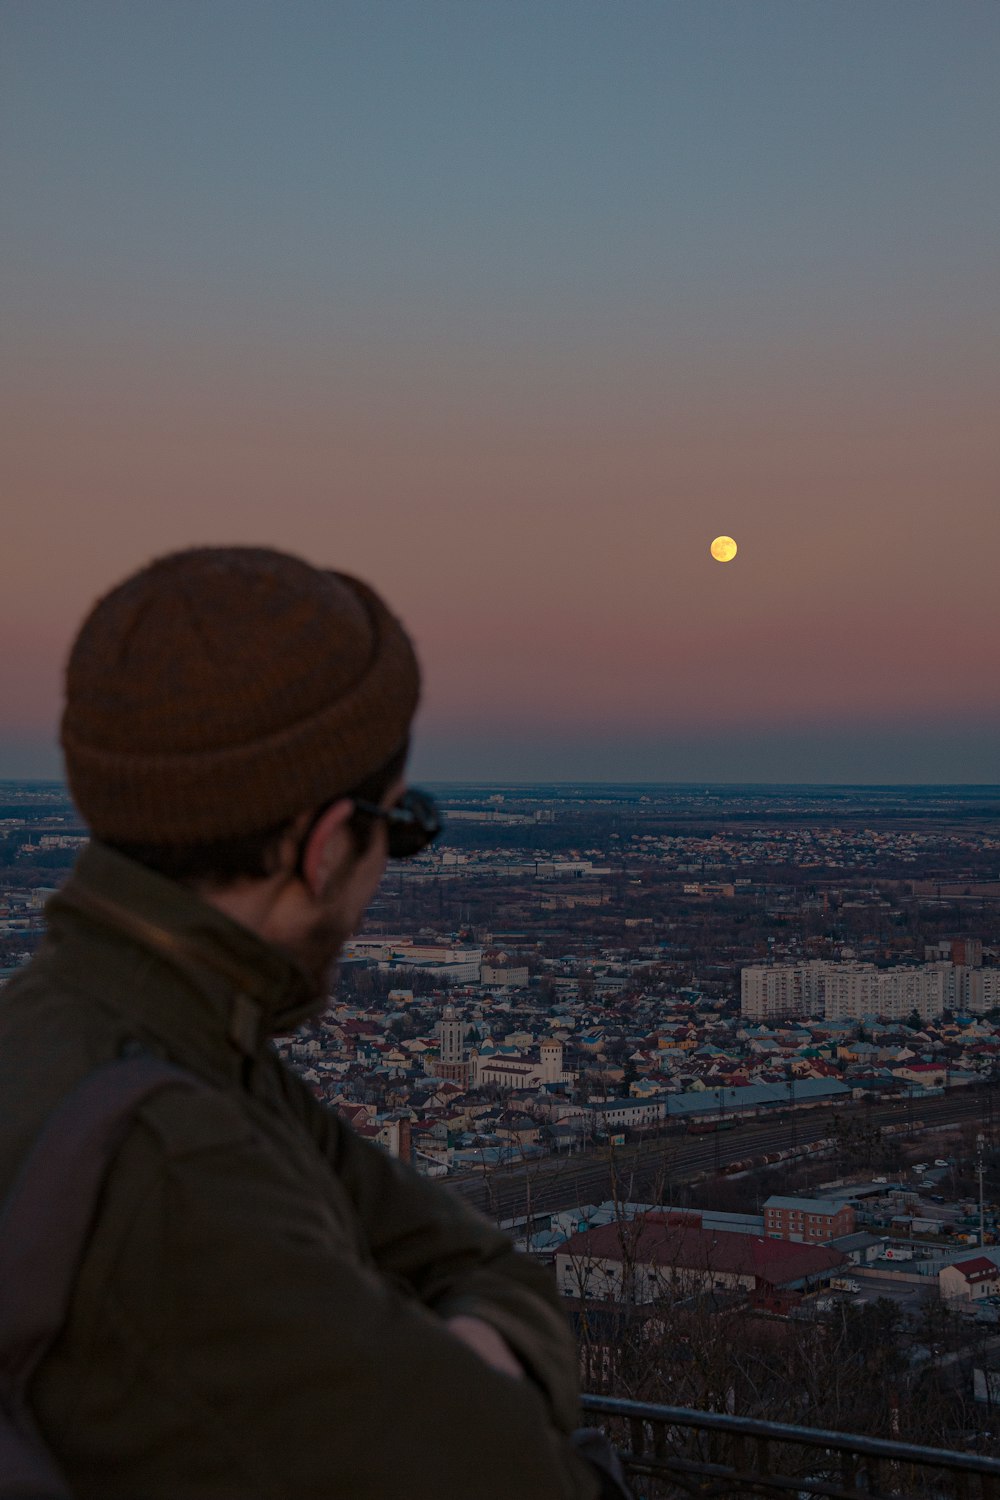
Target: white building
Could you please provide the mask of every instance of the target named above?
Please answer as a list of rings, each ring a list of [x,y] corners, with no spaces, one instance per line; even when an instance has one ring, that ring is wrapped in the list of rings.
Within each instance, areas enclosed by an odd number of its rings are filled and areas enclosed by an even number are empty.
[[[552,1083],[574,1084],[577,1074],[563,1070],[563,1044],[552,1037],[541,1041],[539,1049],[539,1061],[535,1062],[523,1057],[481,1056],[473,1050],[471,1062],[472,1082],[475,1086],[493,1085],[504,1088],[517,1089],[533,1088]]]
[[[801,964],[747,966],[741,973],[741,1012],[749,1018],[762,1021],[790,1017],[822,1017],[828,1020],[857,1019],[876,1016],[889,1020],[905,1020],[915,1011],[921,1020],[932,1020],[948,1008],[983,1014],[1000,1003],[1000,969],[969,968],[944,961],[880,969],[867,963],[814,960]]]
[[[938,1274],[940,1295],[943,1300],[975,1302],[1000,1294],[1000,1267],[990,1258],[982,1254],[977,1256],[942,1268]]]
[[[481,983],[486,986],[515,987],[526,987],[529,981],[529,973],[527,965],[506,965],[500,964],[494,965],[483,963],[481,971]]]
[[[913,967],[898,966],[883,971],[867,964],[827,965],[824,989],[824,1015],[826,1019],[860,1019],[866,1016],[878,1016],[890,1020],[904,1020],[915,1011],[922,1020],[931,1020],[955,1005],[955,972],[952,963],[939,962]]]
[[[1000,969],[968,968],[962,970],[963,981],[961,987],[962,998],[958,1007],[972,1014],[985,1014],[1000,1006]]]
[[[439,944],[418,944],[406,936],[372,937],[362,936],[353,938],[345,946],[342,957],[346,961],[367,960],[377,963],[381,972],[392,972],[397,969],[414,968],[445,982],[458,983],[479,983],[483,953],[482,947]]]
[[[591,1116],[595,1131],[599,1134],[607,1134],[615,1130],[644,1128],[655,1124],[665,1119],[666,1107],[662,1098],[646,1099],[622,1098],[591,1106]]]
[[[766,1020],[787,1017],[809,1017],[823,1015],[823,998],[822,977],[829,965],[819,959],[804,964],[756,965],[744,968],[741,973],[741,1013],[753,1019]]]

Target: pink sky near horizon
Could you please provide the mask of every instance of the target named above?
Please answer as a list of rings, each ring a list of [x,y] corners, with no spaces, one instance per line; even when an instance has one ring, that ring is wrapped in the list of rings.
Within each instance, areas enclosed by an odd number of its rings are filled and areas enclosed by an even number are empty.
[[[997,441],[987,399],[970,367],[965,389],[901,378],[887,388],[877,367],[854,377],[816,361],[804,386],[799,368],[704,370],[652,372],[623,356],[583,378],[547,386],[528,357],[524,390],[501,362],[469,383],[441,356],[415,380],[404,359],[386,361],[351,391],[351,374],[307,360],[278,370],[257,359],[248,375],[224,348],[189,369],[116,360],[40,365],[6,403],[7,472],[13,504],[0,615],[6,640],[19,643],[0,666],[7,726],[30,738],[52,733],[62,657],[80,616],[97,594],[152,556],[188,544],[236,541],[280,546],[367,577],[385,592],[415,635],[427,675],[425,715],[438,725],[516,726],[540,732],[601,729],[612,717],[626,733],[668,728],[694,732],[758,724],[820,725],[859,716],[890,724],[927,715],[1000,714],[994,599]],[[707,545],[719,531],[735,535],[741,550],[731,565],[713,563]]]

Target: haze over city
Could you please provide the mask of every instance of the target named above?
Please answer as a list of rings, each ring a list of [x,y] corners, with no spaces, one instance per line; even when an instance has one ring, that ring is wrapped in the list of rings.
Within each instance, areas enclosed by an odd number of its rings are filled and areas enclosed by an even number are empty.
[[[276,545],[372,580],[395,604],[418,643],[427,680],[414,771],[433,780],[994,782],[1000,717],[995,570],[998,541],[998,8],[992,3],[637,3],[352,3],[88,5],[9,0],[2,13],[3,295],[8,364],[3,406],[5,494],[0,776],[53,776],[61,665],[76,623],[95,596],[154,555],[204,541]],[[720,567],[708,546],[722,532],[738,541],[738,557]]]

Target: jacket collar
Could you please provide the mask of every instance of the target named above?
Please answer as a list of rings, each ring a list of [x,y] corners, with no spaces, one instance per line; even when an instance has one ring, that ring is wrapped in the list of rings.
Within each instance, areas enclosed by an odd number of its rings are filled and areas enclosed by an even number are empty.
[[[320,1011],[323,1004],[294,960],[181,885],[167,879],[94,840],[83,851],[69,880],[49,903],[48,914],[57,921],[61,911],[69,910],[147,950],[174,968],[201,993],[231,1044],[246,1055],[253,1055],[270,1035],[289,1030]]]

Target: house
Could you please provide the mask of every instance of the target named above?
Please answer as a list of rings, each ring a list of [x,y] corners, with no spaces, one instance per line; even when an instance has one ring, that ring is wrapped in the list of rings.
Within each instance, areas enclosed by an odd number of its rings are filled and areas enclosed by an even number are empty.
[[[900,1067],[895,1067],[891,1070],[895,1077],[905,1082],[916,1084],[924,1088],[939,1088],[945,1086],[948,1071],[946,1065],[927,1062],[912,1062]]]
[[[497,1121],[496,1134],[500,1139],[515,1141],[520,1144],[534,1144],[538,1142],[540,1131],[538,1123],[528,1115],[512,1111],[505,1111]]]
[[[1000,1266],[985,1256],[977,1256],[942,1268],[938,1274],[939,1289],[942,1300],[957,1300],[978,1301],[988,1297],[1000,1295]]]
[[[368,1125],[375,1112],[374,1106],[352,1103],[338,1096],[335,1102],[339,1115],[359,1133]]]

